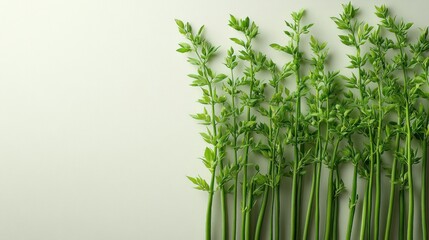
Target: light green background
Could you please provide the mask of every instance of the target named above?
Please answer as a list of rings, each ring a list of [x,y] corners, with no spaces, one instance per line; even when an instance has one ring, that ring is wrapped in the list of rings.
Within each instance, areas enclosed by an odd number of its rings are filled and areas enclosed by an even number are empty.
[[[304,22],[314,22],[313,34],[328,43],[333,55],[333,63],[339,68],[346,66],[344,53],[350,50],[342,46],[336,35],[340,33],[329,18],[341,12],[341,1],[327,0],[234,0],[204,1],[200,0],[164,1],[130,0],[45,0],[33,1],[18,0],[10,1],[2,0],[0,4],[0,239],[5,240],[197,240],[203,239],[206,194],[192,189],[185,176],[199,174],[208,176],[199,159],[204,145],[198,134],[202,129],[187,115],[201,109],[196,101],[200,91],[188,86],[187,74],[194,70],[175,50],[182,37],[178,34],[173,18],[180,18],[195,25],[206,24],[208,38],[225,49],[231,44],[227,37],[236,36],[226,25],[230,13],[240,17],[249,16],[260,25],[261,38],[255,45],[282,62],[281,56],[268,48],[268,43],[285,41],[283,20],[289,19],[289,12],[305,8],[308,14]],[[421,27],[429,24],[429,1],[392,0],[384,2],[397,14]],[[381,1],[360,0],[353,3],[361,8],[364,18],[374,24],[373,6]],[[347,194],[343,196],[341,222],[346,222],[347,214]],[[419,226],[419,205],[416,203],[415,226]],[[343,178],[350,176],[350,169],[345,168]],[[420,229],[416,228],[415,237],[419,239]],[[384,188],[383,199],[389,189]],[[343,236],[345,231],[342,227],[340,231]],[[355,222],[359,223],[359,213]]]

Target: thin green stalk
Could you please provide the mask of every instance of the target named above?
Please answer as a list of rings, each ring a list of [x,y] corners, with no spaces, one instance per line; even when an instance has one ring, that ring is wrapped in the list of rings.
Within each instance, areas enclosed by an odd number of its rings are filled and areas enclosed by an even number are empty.
[[[298,176],[298,183],[297,200],[297,204],[296,202],[297,209],[296,228],[296,237],[297,239],[301,239],[301,211],[302,193],[302,176],[300,173]]]
[[[328,197],[326,212],[326,217],[325,236],[325,240],[330,240],[331,238],[331,228],[332,224],[331,220],[332,216],[332,209],[333,181],[333,171],[331,168],[329,171],[328,186],[327,198]]]
[[[275,240],[279,240],[280,238],[280,222],[281,198],[280,191],[281,185],[281,181],[279,181],[275,189],[275,196],[276,202],[275,200],[276,206],[275,226]],[[279,151],[279,164],[277,168],[277,174],[280,175],[282,174],[281,161],[282,161],[283,153],[283,148],[280,148]]]
[[[376,150],[375,148],[376,154],[376,188],[375,186],[376,192],[375,207],[374,226],[374,240],[378,240],[379,238],[380,211],[381,191],[381,149],[382,147],[380,142],[381,140],[381,133],[383,116],[382,99],[382,88],[381,79],[379,79],[378,84],[378,108],[379,112],[378,117],[378,121],[376,141]]]
[[[237,121],[238,115],[237,117],[236,101],[235,90],[236,92],[235,85],[234,72],[231,68],[231,78],[235,87],[232,90],[232,94],[231,99],[232,103],[233,119],[233,133],[234,131],[233,138],[234,158],[234,162],[235,166],[238,166],[238,152],[237,141],[238,141],[236,125],[237,127]],[[237,216],[238,194],[238,177],[239,171],[237,170],[234,177],[234,202],[233,225],[232,236],[233,240],[236,240],[237,236]]]
[[[293,240],[297,238],[295,238],[296,226],[296,206],[297,184],[298,186],[297,179],[297,175],[296,173],[298,168],[298,164],[296,160],[295,159],[293,170],[292,188],[291,203],[291,219],[290,217],[291,224],[290,233],[290,239]],[[296,146],[295,151],[295,157],[297,160],[298,151]]]
[[[369,155],[370,162],[369,182],[368,198],[367,199],[368,203],[367,208],[368,213],[367,214],[367,222],[366,222],[368,229],[367,228],[369,236],[371,231],[372,209],[372,199],[373,187],[374,159],[374,158],[373,135],[372,130],[373,129],[369,128],[368,127],[369,134],[370,157]]]
[[[271,190],[271,198],[270,221],[270,240],[273,240],[274,238],[274,234],[275,228],[274,230],[275,214],[275,202],[276,188],[274,188],[272,192]],[[275,166],[275,164],[273,170],[272,175],[274,175],[276,171]]]
[[[228,221],[228,211],[226,197],[226,191],[224,187],[222,186],[220,190],[221,190],[221,199],[222,217],[222,240],[227,240],[228,238],[228,226],[229,228]],[[219,166],[221,167],[222,170],[223,168],[223,166]]]
[[[339,215],[338,217],[339,211],[339,196],[337,195],[334,200],[334,208],[333,231],[333,238],[334,240],[338,240],[338,221]],[[338,166],[336,166],[336,181],[335,179],[336,185],[336,192],[340,187],[340,177],[338,169]]]
[[[298,215],[299,214],[298,201],[297,203],[299,193],[299,189],[297,189],[299,184],[298,168],[300,163],[300,148],[298,142],[299,125],[300,121],[301,109],[301,80],[299,66],[299,62],[297,62],[295,68],[295,72],[297,88],[296,104],[295,105],[296,109],[295,116],[294,143],[294,153],[293,176],[292,186],[291,209],[291,225],[290,232],[291,230],[290,239],[292,240],[297,239]],[[296,46],[296,51],[299,52],[300,38],[299,34],[300,30],[299,23],[297,27]],[[293,60],[298,61],[300,60],[296,59]]]
[[[364,74],[363,67],[365,63],[362,59],[365,59],[365,55],[361,57],[361,50],[360,46],[364,44],[368,38],[370,31],[371,33],[372,28],[362,22],[356,21],[351,22],[355,17],[359,9],[353,7],[350,2],[342,7],[344,11],[340,18],[333,18],[339,28],[347,30],[350,37],[349,41],[343,41],[344,44],[350,46],[355,46],[356,54],[354,57],[350,56],[352,67],[358,70],[357,81],[353,84],[360,94],[360,104],[359,109],[361,114],[365,113],[367,109],[361,109],[366,106],[365,101],[365,92],[366,87],[364,83],[367,78],[363,80]],[[362,218],[360,238],[364,239],[368,238],[365,235],[367,227],[369,233],[369,225],[371,221],[372,195],[372,184],[374,159],[374,155],[371,127],[367,126],[364,130],[368,132],[370,144],[370,171],[364,198],[364,206],[362,210]],[[355,201],[351,203],[353,207],[350,210],[348,232],[349,237],[352,231],[354,214],[356,202],[355,195],[355,192],[352,197]],[[358,176],[354,176],[353,182],[355,183]],[[357,59],[357,61],[353,61],[353,59]],[[346,36],[339,36],[344,38]]]
[[[193,34],[191,26],[189,23],[184,24],[181,20],[175,20],[180,32],[191,44],[185,43],[180,43],[180,48],[176,50],[181,53],[194,52],[197,58],[188,58],[193,65],[198,65],[198,74],[188,75],[196,80],[190,85],[199,87],[203,90],[205,103],[211,107],[210,114],[205,108],[203,114],[198,114],[192,117],[199,120],[203,120],[205,124],[212,127],[212,131],[210,134],[216,142],[204,140],[212,145],[214,149],[206,148],[205,158],[203,159],[206,166],[211,172],[210,184],[200,177],[195,178],[188,177],[193,183],[197,185],[196,189],[208,191],[208,198],[206,214],[205,232],[206,240],[211,240],[212,230],[212,216],[213,200],[215,189],[215,184],[216,172],[218,165],[223,171],[223,163],[222,159],[218,159],[219,149],[225,144],[223,138],[216,139],[218,136],[218,129],[217,122],[222,121],[216,114],[216,110],[215,105],[219,102],[217,98],[215,84],[215,77],[207,65],[212,55],[216,52],[217,48],[210,45],[201,35],[205,27],[201,27],[197,35]],[[228,214],[225,188],[222,183],[219,187],[221,191],[222,225],[222,239],[226,240],[228,232]],[[223,80],[221,75],[219,75],[218,81]]]
[[[213,171],[210,183],[209,198],[207,210],[206,229],[208,229],[206,232],[206,239],[209,240],[211,239],[211,224],[212,206],[214,191],[215,180],[216,170],[216,164],[213,168]],[[227,226],[226,221],[225,200],[224,199],[225,195],[223,193],[222,195],[221,203],[222,213],[222,235],[226,240],[226,230]],[[215,118],[216,114],[214,102],[212,101],[211,105],[212,119],[213,132],[214,136],[217,136],[217,130]],[[214,148],[214,161],[217,162],[217,153],[218,149],[216,145]],[[210,96],[213,96],[213,90],[211,84],[209,84],[209,88]],[[224,191],[223,187],[222,188]]]
[[[389,240],[390,238],[390,234],[391,224],[393,212],[394,202],[395,192],[395,188],[396,184],[395,183],[396,179],[396,175],[397,169],[396,171],[397,165],[397,153],[399,152],[400,142],[400,135],[399,131],[396,135],[395,144],[395,153],[393,157],[393,161],[392,166],[390,184],[390,191],[389,202],[388,213],[386,221],[386,226],[385,231],[384,240]],[[401,119],[400,113],[398,108],[398,121],[397,119],[398,124],[400,123]]]
[[[333,212],[334,184],[333,176],[334,174],[334,167],[336,155],[340,139],[338,138],[335,143],[333,153],[330,162],[328,185],[327,199],[326,216],[325,236],[324,240],[332,240],[332,234],[333,216]]]
[[[313,167],[313,171],[312,184],[308,203],[307,208],[306,221],[305,219],[304,232],[303,239],[308,239],[308,235],[310,230],[310,226],[311,214],[313,211],[313,203],[315,198],[315,194],[317,185],[317,181],[318,169],[319,162],[318,161],[314,163]],[[318,154],[319,153],[320,143],[320,132],[318,132],[315,152]],[[319,129],[320,131],[320,126]]]
[[[347,229],[346,240],[350,240],[351,238],[352,231],[354,219],[356,204],[357,198],[356,200],[357,184],[357,173],[358,167],[356,162],[354,165],[353,178],[352,189],[350,201],[349,216],[348,225]]]
[[[423,239],[427,239],[427,218],[426,220],[427,210],[426,208],[427,202],[426,184],[427,180],[427,162],[428,152],[427,147],[428,143],[427,138],[426,136],[422,141],[422,167],[421,194],[421,203],[422,231],[422,235]]]
[[[211,240],[211,234],[212,210],[214,190],[217,162],[218,148],[216,144],[214,147],[214,166],[213,166],[211,179],[209,187],[209,197],[207,206],[206,221],[206,240]],[[198,48],[194,43],[194,50],[199,60],[202,64],[203,69],[203,73],[206,78],[208,82],[209,94],[212,100],[214,96],[213,92],[212,81],[211,83],[209,75],[207,72],[207,66],[198,52]],[[225,201],[224,199],[225,195],[222,195],[221,203],[222,213],[222,235],[224,239],[226,239],[227,227],[227,221],[226,223],[227,215]],[[217,124],[215,116],[216,116],[215,103],[213,100],[211,102],[211,123],[213,131],[214,136],[217,136]],[[221,190],[224,190],[223,185]]]
[[[369,183],[369,181],[367,181],[366,187],[365,194],[363,202],[362,214],[361,223],[360,236],[360,240],[364,240],[366,239],[366,235],[365,237],[367,223],[366,220],[367,220],[367,216],[366,216],[368,212],[367,210],[368,202],[368,192],[370,188]]]
[[[211,222],[212,216],[211,218],[212,212],[213,195],[215,179],[215,175],[213,172],[210,183],[209,197],[207,206],[206,219],[206,240],[211,240]]]
[[[275,235],[275,215],[276,203],[275,205],[276,196],[277,186],[273,185],[273,188],[271,192],[271,200],[270,219],[270,239],[273,240]],[[274,176],[276,176],[277,170],[276,165],[274,162],[273,167],[271,172],[271,176],[273,176],[272,182],[273,180],[274,182]]]
[[[408,196],[408,213],[407,236],[408,239],[413,239],[413,231],[414,209],[414,194],[413,179],[412,160],[411,149],[412,151],[411,144],[411,135],[412,137],[411,129],[410,110],[410,106],[408,94],[408,77],[406,67],[404,60],[405,59],[402,44],[400,47],[400,53],[402,64],[402,69],[404,80],[404,93],[406,97],[405,106],[405,113],[406,135],[406,145],[407,163],[408,191],[409,195]],[[398,42],[400,42],[398,36],[396,35]]]
[[[373,165],[374,163],[373,158],[373,154],[372,145],[373,147],[371,129],[369,126],[367,129],[369,133],[369,138],[371,148],[370,151],[370,174],[366,188],[364,200],[364,206],[362,210],[362,214],[361,235],[362,240],[365,236],[367,226],[368,224],[368,233],[370,232],[369,225],[371,221],[372,196],[372,185]],[[361,64],[358,64],[357,67],[358,71],[358,75],[357,84],[360,96],[360,100],[363,101],[364,97],[365,86],[363,85],[362,76],[363,70]],[[356,51],[356,56],[361,60],[361,49],[358,43],[360,40],[357,39],[355,26],[354,26],[349,23],[349,31],[351,32],[353,39]],[[353,180],[355,182],[357,179],[357,175]],[[353,227],[352,223],[350,227]],[[362,109],[361,112],[362,114]]]
[[[297,213],[299,210],[297,209],[298,181],[298,180],[299,152],[300,152],[298,142],[298,128],[300,112],[300,94],[298,89],[298,92],[296,102],[296,109],[295,134],[294,153],[293,174],[292,186],[291,207],[291,217],[290,219],[291,223],[290,234],[290,238],[291,240],[296,239]],[[299,75],[298,73],[297,80],[299,84]]]
[[[250,138],[250,133],[248,130],[245,134],[245,140],[244,144],[245,146],[243,162],[243,173],[242,196],[243,200],[242,198],[243,203],[246,203],[247,193],[248,189],[247,191],[248,165],[249,148]],[[251,79],[249,93],[249,99],[252,99],[254,83],[255,79],[254,78],[254,67],[252,61],[250,61],[250,65]],[[247,221],[242,221],[242,239],[248,238],[251,236],[247,236],[250,234],[250,229],[247,229],[245,223]],[[246,219],[246,216],[249,211],[251,210],[246,208],[252,206],[246,206],[242,211],[242,219]],[[251,117],[251,108],[249,105],[247,108],[247,112],[246,117],[247,121],[250,121]],[[250,40],[247,41],[250,42]]]
[[[330,137],[329,130],[329,121],[326,121],[325,140],[325,144],[323,150],[321,154],[321,160],[328,157],[327,155],[327,151],[329,142],[329,135]],[[331,168],[328,169],[330,169],[329,175],[328,186],[328,204],[329,202],[330,197],[332,194],[332,180],[333,176],[332,175]],[[329,119],[330,108],[329,97],[326,100],[326,114],[325,119]],[[316,223],[317,232],[316,239],[319,239],[319,217],[317,217],[316,219],[317,225]],[[326,237],[328,237],[329,238],[327,229],[330,229],[330,226],[328,226],[328,223],[325,223],[325,240],[327,240]],[[330,214],[327,214],[331,211],[329,208],[329,212],[327,208],[326,214],[326,218],[328,218]],[[320,211],[320,209],[315,213],[319,215]],[[319,187],[320,185],[320,173],[319,175]],[[319,199],[319,193],[315,196]],[[327,164],[329,168],[329,163],[329,161]],[[319,208],[319,204],[317,204],[318,209]],[[319,201],[316,202],[319,203]]]
[[[251,219],[251,207],[253,203],[253,183],[254,185],[253,180],[250,183],[250,188],[249,186],[250,191],[248,191],[247,203],[246,206],[248,209],[248,211],[246,211],[246,215],[244,220],[245,224],[245,230],[246,234],[245,236],[245,240],[250,240]]]
[[[237,173],[234,178],[234,206],[233,223],[233,228],[232,232],[233,236],[232,235],[233,239],[234,240],[238,239],[237,238],[237,216],[238,194],[238,170]],[[234,157],[238,156],[237,155],[236,152]],[[234,141],[236,142],[236,138]]]
[[[315,192],[316,183],[317,169],[318,165],[316,162],[313,166],[313,172],[312,185],[308,202],[307,208],[306,221],[305,219],[304,232],[303,239],[308,239],[308,237],[310,226],[311,215],[312,211]]]
[[[276,144],[278,135],[278,131],[277,127],[273,123],[272,117],[273,119],[273,114],[271,109],[270,107],[269,114],[270,119],[269,130],[269,142],[271,150],[271,158],[270,160],[268,173],[271,174],[272,183],[276,182],[275,175],[273,172],[274,164],[276,160]],[[262,202],[260,210],[258,217],[255,233],[255,240],[260,239],[260,236],[263,223],[266,209],[267,201],[268,203],[269,189],[270,189],[267,184],[264,189],[264,193]],[[276,94],[278,89],[276,86]],[[272,201],[274,200],[273,198]]]
[[[407,175],[408,173],[408,193],[409,193],[408,197],[409,201],[408,208],[408,215],[407,234],[407,238],[409,239],[413,239],[413,231],[414,209],[414,201],[413,172],[412,168],[411,149],[411,134],[409,118],[408,110],[406,110],[407,126],[407,156],[408,160],[407,164],[408,168]]]
[[[399,234],[399,238],[397,239],[401,240],[405,239],[406,235],[406,233],[405,229],[406,229],[405,225],[406,220],[405,209],[405,185],[402,185],[400,190],[399,193],[399,230],[398,228]],[[404,164],[400,164],[402,165],[401,170],[401,176],[404,176],[406,169],[406,165]]]
[[[279,183],[275,190],[275,196],[276,202],[275,200],[276,206],[275,224],[275,239],[278,240],[280,239],[280,208],[281,204],[280,193],[280,181]]]
[[[228,238],[228,226],[229,228],[228,221],[228,212],[226,196],[226,191],[224,186],[222,185],[220,188],[221,201],[222,219],[222,240],[227,240]],[[222,159],[220,162],[219,160],[219,165],[220,169],[223,169],[224,168]],[[217,155],[217,146],[215,150],[215,155]],[[216,137],[217,132],[215,131],[213,131]]]
[[[332,238],[334,240],[338,240],[338,210],[339,212],[338,206],[338,202],[336,201],[334,201],[334,210],[333,215]]]
[[[257,240],[261,239],[261,232],[263,224],[266,206],[267,206],[269,190],[269,186],[265,184],[264,188],[264,192],[263,199],[261,204],[261,208],[259,213],[256,226],[254,239]],[[271,172],[271,169],[270,170]]]
[[[242,239],[245,239],[247,233],[244,219],[246,219],[247,212],[251,210],[247,208],[247,203],[246,205],[247,200],[247,196],[248,192],[247,187],[247,175],[248,155],[249,147],[247,146],[249,141],[249,135],[248,131],[245,135],[245,142],[247,143],[245,149],[244,159],[243,166],[243,175],[242,194],[242,200],[243,204],[242,209]],[[250,118],[250,107],[247,114],[248,118],[249,120]]]
[[[315,239],[318,240],[319,240],[320,236],[320,230],[319,232],[320,224],[320,184],[321,172],[322,164],[320,161],[317,168],[316,184],[315,201]]]

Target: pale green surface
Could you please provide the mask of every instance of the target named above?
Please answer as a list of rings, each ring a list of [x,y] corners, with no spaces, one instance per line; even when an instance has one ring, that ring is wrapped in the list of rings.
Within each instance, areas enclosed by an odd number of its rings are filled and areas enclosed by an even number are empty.
[[[250,16],[259,26],[261,35],[256,45],[281,61],[280,55],[268,47],[269,43],[286,41],[283,32],[285,18],[289,19],[290,12],[303,8],[307,9],[307,17],[304,22],[315,22],[312,33],[329,44],[335,65],[339,67],[346,65],[343,53],[349,51],[337,38],[338,31],[329,17],[337,15],[341,10],[340,1],[329,0],[233,1],[229,0],[209,1],[194,0],[168,1],[79,0],[75,1],[42,0],[38,1],[1,1],[0,9],[0,239],[11,240],[99,240],[176,239],[199,240],[204,236],[205,193],[193,190],[185,175],[209,175],[197,158],[202,154],[204,143],[198,136],[199,127],[188,115],[201,109],[195,101],[199,94],[198,90],[189,87],[186,75],[194,70],[186,63],[184,56],[175,52],[176,46],[182,39],[172,19],[179,18],[197,25],[206,24],[208,37],[213,42],[223,46],[222,51],[232,44],[227,39],[235,33],[226,26],[230,12],[238,17]],[[429,1],[385,1],[392,12],[421,27],[429,24]],[[368,21],[374,24],[373,6],[383,1],[354,1]],[[343,195],[340,222],[346,223],[348,218],[347,195]],[[388,182],[383,175],[382,204],[388,200]],[[420,204],[415,204],[415,226],[420,226]],[[347,182],[353,171],[350,165],[343,173]],[[356,211],[355,224],[360,224],[360,201]],[[420,238],[420,228],[415,227],[415,240]],[[347,228],[345,223],[340,232],[343,237]],[[420,179],[417,165],[414,178]],[[362,185],[359,181],[360,196],[362,201]],[[381,216],[387,211],[382,205]],[[320,205],[324,207],[324,194]],[[360,229],[355,226],[354,235]],[[322,230],[324,216],[322,207]],[[214,213],[215,220],[221,217]],[[416,183],[416,195],[419,188]]]

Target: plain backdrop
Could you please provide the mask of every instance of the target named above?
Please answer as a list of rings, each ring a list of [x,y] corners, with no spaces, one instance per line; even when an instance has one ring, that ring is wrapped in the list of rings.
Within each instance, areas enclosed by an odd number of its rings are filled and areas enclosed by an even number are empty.
[[[209,176],[198,157],[203,153],[204,145],[197,132],[204,130],[188,115],[202,109],[196,102],[200,91],[189,86],[190,80],[185,76],[194,70],[186,61],[186,57],[176,52],[177,44],[183,40],[174,23],[175,17],[190,22],[195,26],[206,25],[207,37],[214,43],[221,46],[222,54],[232,44],[228,39],[237,34],[227,26],[229,13],[241,17],[250,16],[260,27],[261,35],[256,45],[261,50],[278,57],[277,53],[266,46],[273,42],[286,43],[284,20],[288,20],[291,12],[304,8],[308,12],[303,22],[316,24],[312,33],[323,41],[328,41],[336,68],[343,68],[346,64],[344,54],[348,49],[341,44],[337,37],[340,33],[329,17],[339,14],[343,1],[329,0],[269,0],[219,0],[215,1],[187,0],[150,1],[144,0],[18,0],[10,1],[2,0],[0,4],[0,240],[161,240],[174,239],[203,240],[206,194],[193,189],[185,175]],[[354,1],[355,5],[361,8],[362,18],[375,25],[374,6],[384,3],[396,14],[420,27],[429,26],[429,2],[422,0],[393,0],[389,1]],[[342,211],[341,220],[347,219],[347,211]],[[416,227],[420,223],[416,214]],[[420,210],[416,203],[416,213]]]

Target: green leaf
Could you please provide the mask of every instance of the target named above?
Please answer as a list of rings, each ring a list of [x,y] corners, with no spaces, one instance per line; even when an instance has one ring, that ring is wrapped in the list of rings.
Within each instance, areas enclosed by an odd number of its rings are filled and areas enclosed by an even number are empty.
[[[205,150],[204,154],[204,158],[208,161],[210,162],[214,162],[215,158],[215,154],[213,150],[207,147]]]
[[[196,178],[188,176],[187,177],[192,183],[196,185],[194,188],[200,190],[205,191],[209,191],[210,189],[210,188],[206,181],[199,176],[195,177]]]
[[[213,136],[212,136],[209,134],[202,132],[200,134],[205,142],[206,142],[210,144],[214,144]],[[206,155],[208,147],[207,149],[206,147],[205,155]]]
[[[180,43],[179,46],[182,47],[176,50],[178,52],[184,53],[192,51],[192,49],[190,45],[186,43]]]
[[[241,40],[236,38],[230,38],[230,40],[231,40],[237,44],[242,46],[246,46],[245,45],[244,41]]]
[[[198,36],[202,36],[201,35],[203,32],[205,27],[206,26],[202,25],[199,30],[197,34]]]
[[[224,74],[220,74],[216,75],[216,76],[213,80],[214,83],[217,83],[222,81],[228,76]]]
[[[187,61],[191,64],[194,65],[198,66],[201,65],[200,61],[199,60],[195,58],[189,57]]]
[[[183,28],[185,27],[184,23],[180,20],[179,19],[175,19],[175,21],[178,27]]]
[[[270,44],[270,48],[271,47],[276,50],[283,51],[284,51],[284,47],[279,45],[280,44],[272,43],[274,44]]]
[[[205,86],[209,84],[206,78],[203,76],[195,74],[189,74],[188,77],[195,79],[191,84],[191,86]]]

